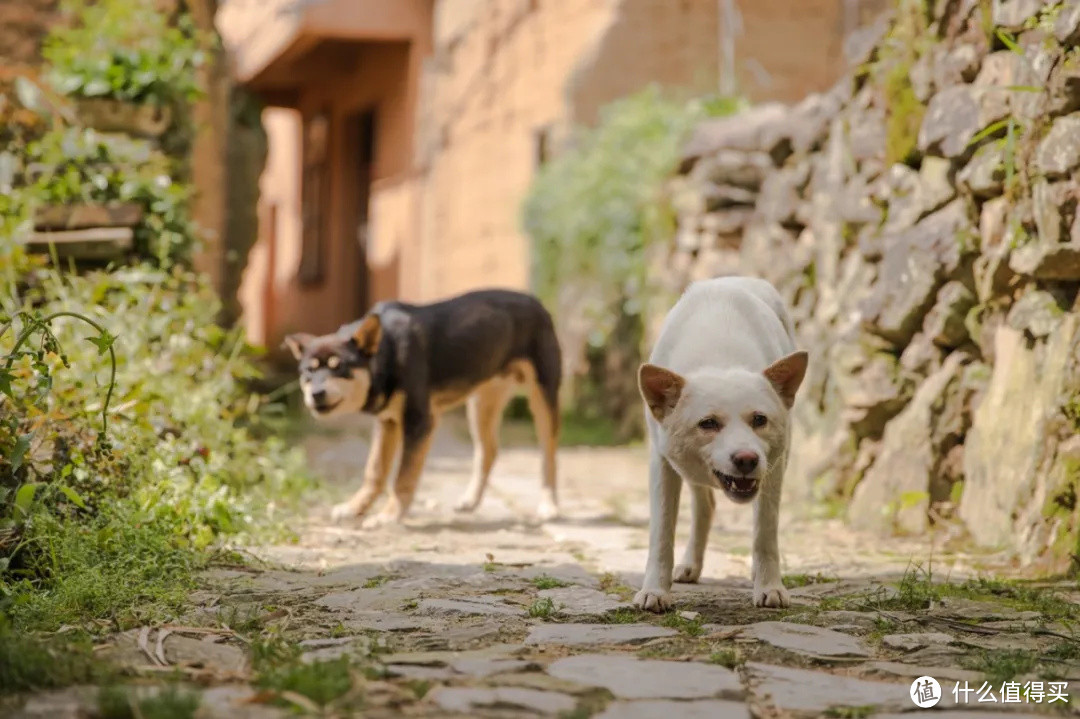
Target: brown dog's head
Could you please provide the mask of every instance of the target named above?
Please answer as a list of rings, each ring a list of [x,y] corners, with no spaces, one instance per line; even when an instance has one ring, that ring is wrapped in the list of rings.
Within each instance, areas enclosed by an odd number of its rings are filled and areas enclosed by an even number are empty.
[[[284,342],[299,363],[300,383],[305,404],[315,417],[327,417],[360,411],[367,401],[371,385],[371,361],[378,351],[382,336],[382,327],[378,315],[368,314],[359,321],[342,327],[335,333],[319,336],[303,333],[289,335]]]

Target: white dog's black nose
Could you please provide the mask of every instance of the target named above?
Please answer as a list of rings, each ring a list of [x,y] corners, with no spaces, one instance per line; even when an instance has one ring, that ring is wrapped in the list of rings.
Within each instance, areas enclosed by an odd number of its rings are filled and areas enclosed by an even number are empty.
[[[314,404],[318,407],[325,406],[327,397],[325,391],[321,390],[319,391],[311,392],[311,397]]]
[[[731,460],[736,469],[743,475],[749,475],[756,469],[759,463],[759,456],[754,452],[746,450],[741,450],[732,454]]]

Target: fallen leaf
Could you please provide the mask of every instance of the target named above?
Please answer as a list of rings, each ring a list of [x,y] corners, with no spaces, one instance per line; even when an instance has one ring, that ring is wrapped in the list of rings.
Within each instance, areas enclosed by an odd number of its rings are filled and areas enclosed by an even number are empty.
[[[169,663],[164,652],[164,644],[165,638],[171,634],[173,630],[163,629],[158,632],[156,647],[156,655],[162,666],[168,666]]]

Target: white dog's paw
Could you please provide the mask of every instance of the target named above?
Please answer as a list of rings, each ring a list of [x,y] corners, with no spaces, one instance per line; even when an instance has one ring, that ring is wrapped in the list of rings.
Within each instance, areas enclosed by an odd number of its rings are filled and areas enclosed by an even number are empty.
[[[346,502],[332,506],[330,513],[330,517],[333,522],[339,522],[357,517],[357,513],[355,507],[350,503]]]
[[[460,513],[471,513],[477,508],[480,502],[480,499],[469,494],[461,497],[453,506],[454,511]]]
[[[541,503],[537,511],[537,517],[542,522],[550,521],[559,517],[559,510],[557,504],[548,499],[544,499]]]
[[[675,566],[673,574],[673,581],[679,583],[696,583],[700,577],[702,571],[702,567],[698,565],[688,564],[679,564]]]
[[[753,593],[754,605],[758,607],[783,608],[790,605],[790,599],[787,590],[780,584],[764,586],[755,586]]]
[[[652,612],[661,613],[669,609],[673,603],[670,593],[658,588],[644,588],[635,595],[633,602],[635,606]]]

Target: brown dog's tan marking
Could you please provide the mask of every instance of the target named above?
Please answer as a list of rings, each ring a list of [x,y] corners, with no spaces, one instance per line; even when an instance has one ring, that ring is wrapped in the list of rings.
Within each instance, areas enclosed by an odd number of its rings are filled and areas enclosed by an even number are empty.
[[[343,511],[347,511],[354,516],[361,516],[367,513],[376,500],[384,493],[389,476],[401,447],[402,441],[401,409],[405,397],[400,393],[391,399],[387,410],[378,416],[373,433],[371,447],[365,468],[362,487],[348,500],[342,505]]]

